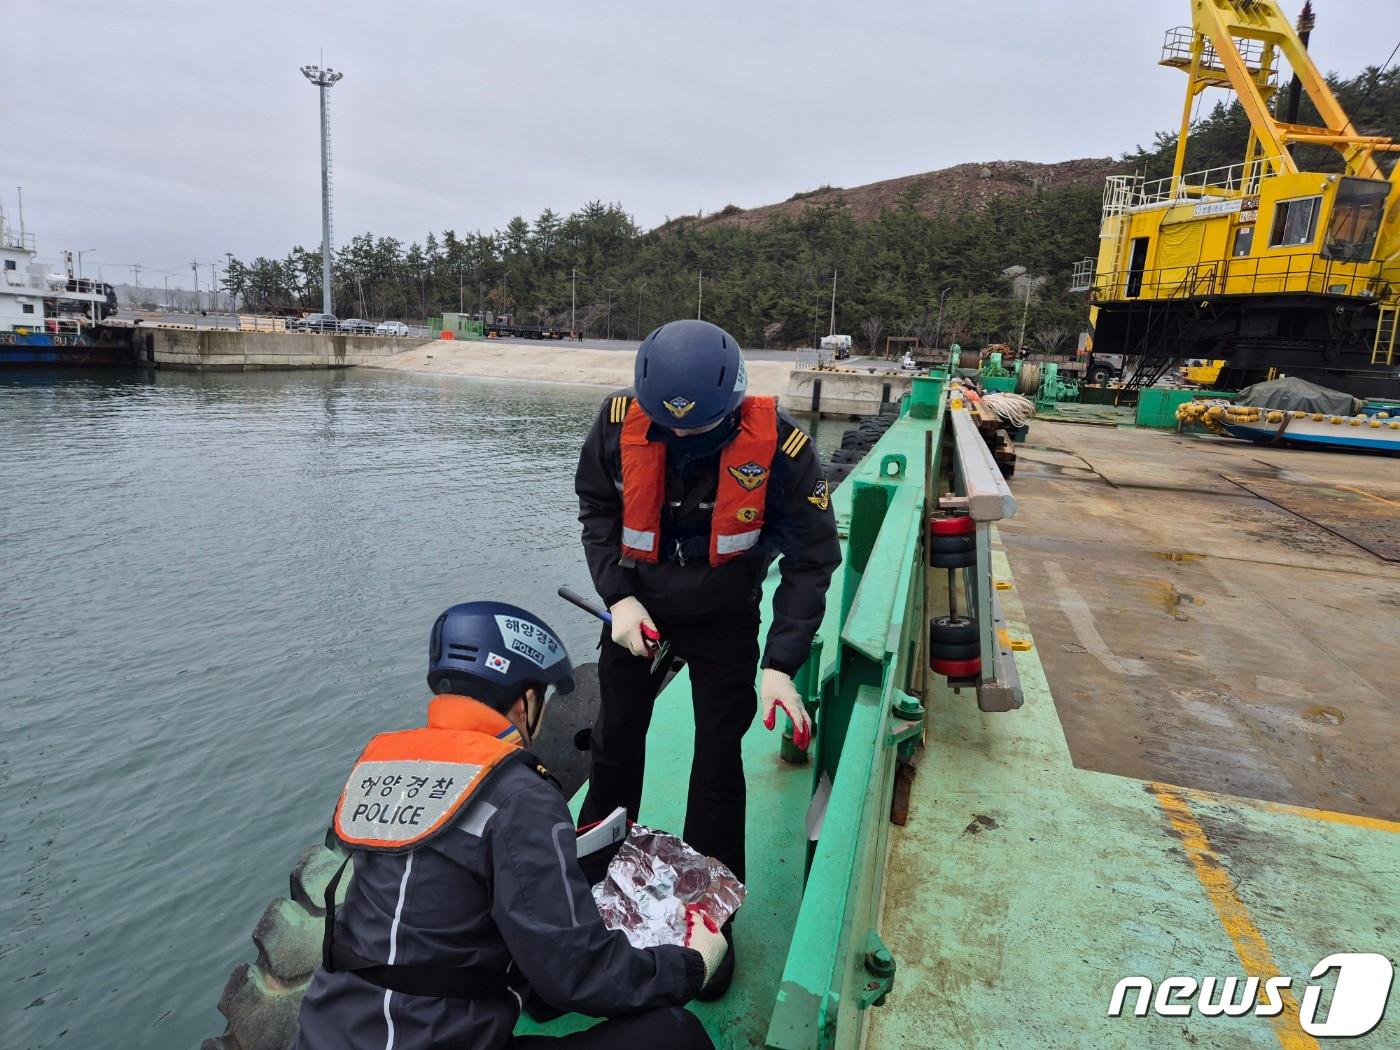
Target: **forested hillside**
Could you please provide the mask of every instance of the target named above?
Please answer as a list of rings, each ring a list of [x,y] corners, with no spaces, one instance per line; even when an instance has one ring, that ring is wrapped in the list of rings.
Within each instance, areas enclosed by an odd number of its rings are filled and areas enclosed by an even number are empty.
[[[847,191],[825,187],[763,210],[726,209],[714,216],[677,218],[652,231],[640,230],[621,204],[594,202],[568,217],[546,210],[531,222],[519,216],[495,233],[430,233],[420,244],[364,233],[335,250],[335,292],[339,315],[417,319],[446,310],[512,312],[521,320],[568,325],[572,270],[577,269],[578,326],[588,334],[636,338],[665,319],[695,315],[703,281],[703,314],[754,347],[805,344],[827,331],[833,271],[837,273],[836,328],[876,346],[890,333],[969,344],[1016,341],[1024,309],[1004,271],[1020,266],[1039,279],[1027,312],[1026,343],[1048,350],[1070,347],[1085,320],[1084,299],[1064,291],[1073,261],[1096,253],[1102,171],[1142,171],[1151,177],[1170,173],[1176,135],[1164,133],[1115,161],[1078,161],[1051,166],[1004,163],[966,166]],[[249,309],[320,306],[320,252],[296,246],[284,259],[232,260],[226,279]],[[1352,79],[1334,81],[1334,90],[1362,133],[1400,135],[1400,70],[1369,69]],[[1219,106],[1195,123],[1188,163],[1190,171],[1238,161],[1248,127],[1238,103]],[[1093,167],[1093,178],[1003,178],[1008,170],[1061,169],[1083,172]],[[978,181],[1010,188],[969,198],[946,187],[978,187]],[[1324,151],[1305,159],[1313,169],[1333,169],[1334,155]]]

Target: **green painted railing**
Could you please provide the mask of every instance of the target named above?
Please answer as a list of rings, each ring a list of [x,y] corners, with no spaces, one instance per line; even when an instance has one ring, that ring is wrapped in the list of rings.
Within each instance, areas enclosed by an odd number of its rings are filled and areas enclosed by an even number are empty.
[[[823,673],[805,672],[821,679],[813,776],[829,778],[831,787],[765,1043],[776,1050],[856,1046],[860,1042],[863,1011],[882,1002],[894,985],[895,962],[879,938],[877,927],[897,761],[921,730],[923,709],[910,692],[922,680],[925,587],[926,451],[931,448],[933,475],[937,479],[945,416],[944,383],[935,378],[918,381],[904,418],[883,437],[838,495],[836,509],[847,540],[834,661],[819,648],[812,657]]]

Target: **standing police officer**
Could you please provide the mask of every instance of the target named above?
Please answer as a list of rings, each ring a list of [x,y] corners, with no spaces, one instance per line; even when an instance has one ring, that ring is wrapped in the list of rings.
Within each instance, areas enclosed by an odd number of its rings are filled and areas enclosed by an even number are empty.
[[[746,397],[747,373],[739,345],[724,329],[696,319],[665,323],[642,342],[636,357],[634,387],[606,399],[581,452],[576,478],[586,559],[596,588],[612,613],[611,631],[604,630],[599,668],[602,707],[591,735],[590,783],[580,820],[600,820],[619,804],[636,820],[641,800],[646,738],[658,684],[650,666],[657,631],[688,664],[697,727],[683,838],[700,853],[718,858],[744,879],[745,783],[740,742],[760,707],[770,730],[780,705],[793,721],[795,742],[806,747],[811,721],[791,678],[806,659],[824,610],[826,588],[841,558],[827,484],[808,435],[769,398]],[[759,668],[759,595],[770,564],[778,556],[781,578],[774,597],[757,702],[754,687]],[[720,972],[700,999],[722,995],[733,975],[733,941]]]
[[[437,620],[431,633],[428,681],[434,692],[426,727],[377,735],[361,754],[342,792],[334,818],[334,832],[352,851],[356,869],[338,916],[333,903],[339,872],[326,890],[327,919],[323,961],[303,1001],[295,1050],[408,1050],[455,1046],[486,1050],[525,1046],[713,1048],[699,1020],[680,1007],[696,996],[727,950],[724,937],[693,911],[686,945],[633,949],[622,932],[605,928],[577,860],[573,824],[560,790],[524,747],[537,734],[551,688],[571,692],[574,678],[568,655],[550,628],[525,610],[493,601],[454,605]],[[523,1002],[532,993],[552,1008],[617,1019],[560,1039],[512,1036]]]

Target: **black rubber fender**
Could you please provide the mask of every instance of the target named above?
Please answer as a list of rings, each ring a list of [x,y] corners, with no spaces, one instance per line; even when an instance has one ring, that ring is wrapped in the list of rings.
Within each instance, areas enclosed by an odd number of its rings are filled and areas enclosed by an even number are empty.
[[[976,545],[976,535],[934,535],[929,538],[929,550],[935,554],[965,554],[971,552],[975,553]]]
[[[980,657],[980,644],[976,642],[956,644],[937,643],[931,646],[930,650],[931,658],[939,660],[966,660]]]
[[[929,637],[931,650],[943,645],[962,645],[980,642],[978,622],[974,619],[958,616],[934,617],[930,622]]]
[[[976,564],[976,558],[975,551],[955,553],[948,553],[930,552],[929,563],[931,567],[948,569],[969,567]]]

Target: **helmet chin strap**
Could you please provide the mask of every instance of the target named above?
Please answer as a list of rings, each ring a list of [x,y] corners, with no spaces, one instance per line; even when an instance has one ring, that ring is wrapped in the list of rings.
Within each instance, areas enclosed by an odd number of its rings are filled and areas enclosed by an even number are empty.
[[[544,718],[548,702],[547,687],[531,687],[524,698],[525,712],[525,726],[521,731],[521,735],[527,747],[538,737]],[[528,697],[531,692],[536,698],[533,705]]]

